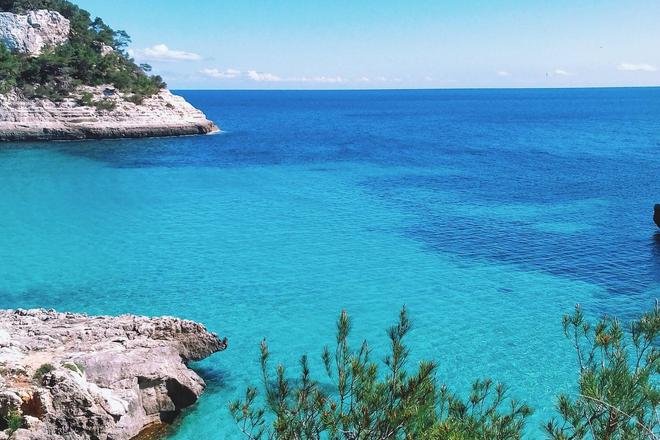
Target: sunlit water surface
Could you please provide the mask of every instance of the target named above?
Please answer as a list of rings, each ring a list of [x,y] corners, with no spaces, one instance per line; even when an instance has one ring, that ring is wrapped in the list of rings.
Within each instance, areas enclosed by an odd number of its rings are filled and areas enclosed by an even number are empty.
[[[660,89],[620,90],[309,92],[181,92],[223,127],[222,135],[165,139],[6,145],[0,149],[0,308],[41,307],[106,314],[173,315],[198,320],[230,340],[230,349],[194,366],[209,384],[206,394],[175,430],[174,439],[238,438],[226,404],[258,379],[258,344],[266,336],[274,358],[296,371],[298,355],[306,352],[318,362],[324,344],[333,342],[334,321],[343,308],[354,318],[354,336],[368,339],[378,358],[387,345],[384,329],[395,320],[400,306],[408,305],[415,327],[409,338],[414,361],[428,357],[439,361],[439,379],[464,392],[474,378],[491,377],[511,385],[512,394],[537,409],[528,432],[538,438],[540,424],[553,415],[554,395],[572,391],[576,369],[573,353],[561,330],[561,315],[580,302],[591,317],[607,313],[630,319],[660,296],[660,239],[651,220],[653,204],[660,201]]]

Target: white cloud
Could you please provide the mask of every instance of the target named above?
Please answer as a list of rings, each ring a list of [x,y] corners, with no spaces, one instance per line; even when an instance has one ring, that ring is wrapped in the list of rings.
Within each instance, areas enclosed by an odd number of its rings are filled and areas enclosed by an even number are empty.
[[[293,82],[316,83],[344,83],[345,79],[340,76],[336,76],[332,77],[328,76],[300,77],[281,77],[271,73],[259,72],[255,70],[249,70],[246,75],[248,79],[259,82]]]
[[[569,76],[572,74],[567,71],[562,69],[555,69],[554,72],[556,75],[563,76]]]
[[[509,72],[504,70],[501,70],[497,72],[497,75],[504,77],[506,77],[510,76],[510,74]]]
[[[315,77],[311,77],[293,78],[287,79],[287,81],[295,82],[299,81],[300,82],[325,83],[342,83],[346,81],[340,76],[335,77],[319,76]]]
[[[202,59],[202,57],[195,53],[169,49],[171,48],[164,44],[158,44],[152,47],[134,51],[136,57],[142,60],[151,61],[198,61]]]
[[[623,71],[634,71],[653,72],[658,71],[656,67],[652,65],[644,63],[635,64],[633,63],[622,63],[618,66],[618,70]]]
[[[279,76],[269,73],[258,72],[254,70],[249,70],[247,73],[248,78],[254,81],[261,82],[277,82],[283,80]]]
[[[239,77],[241,75],[241,71],[234,69],[227,69],[223,71],[216,68],[207,68],[200,71],[202,75],[217,79],[231,79]]]
[[[381,82],[402,82],[400,78],[389,79],[382,76],[371,78],[365,76],[351,79],[340,76],[328,76],[324,75],[314,76],[289,76],[283,77],[275,74],[253,70],[242,71],[235,69],[230,69],[223,70],[216,68],[206,68],[199,71],[199,74],[214,79],[238,79],[259,82],[303,83],[318,84],[343,84],[355,82],[365,83],[374,81]],[[429,76],[428,80],[433,80]]]

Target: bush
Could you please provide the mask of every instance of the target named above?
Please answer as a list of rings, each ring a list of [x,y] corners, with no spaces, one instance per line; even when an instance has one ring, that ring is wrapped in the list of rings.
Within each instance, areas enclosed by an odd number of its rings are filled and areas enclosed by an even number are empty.
[[[63,364],[63,367],[74,372],[82,374],[84,373],[85,369],[83,365],[79,363],[72,362],[68,362]]]
[[[93,94],[89,92],[83,92],[78,102],[80,105],[89,106],[93,106]]]
[[[565,335],[574,344],[580,369],[577,398],[573,399],[565,395],[559,396],[557,408],[562,421],[553,420],[547,424],[546,431],[553,440],[578,439],[660,439],[660,426],[658,418],[658,406],[660,402],[660,391],[658,387],[658,374],[660,370],[660,352],[658,348],[658,337],[660,333],[660,309],[657,302],[655,308],[630,324],[627,334],[618,320],[606,316],[594,326],[586,321],[582,309],[577,305],[574,314],[564,316],[563,324]]]
[[[35,372],[33,376],[34,380],[40,380],[48,373],[52,372],[55,368],[52,364],[49,363],[45,363],[40,366]]]
[[[102,99],[98,101],[93,102],[93,106],[97,108],[97,110],[107,111],[111,111],[115,109],[117,105],[117,103],[113,100],[109,99],[105,98],[107,99]]]
[[[233,402],[229,407],[242,432],[250,439],[272,438],[279,439],[426,439],[430,440],[486,438],[490,440],[519,439],[526,418],[531,414],[531,409],[506,397],[506,387],[487,381],[477,381],[468,400],[464,401],[443,386],[438,389],[435,378],[436,364],[432,362],[421,362],[415,371],[409,372],[407,363],[409,352],[403,341],[411,326],[405,308],[401,311],[398,324],[389,329],[390,353],[384,360],[385,372],[381,374],[378,364],[370,360],[370,351],[365,340],[357,352],[351,349],[347,341],[351,325],[348,315],[343,311],[337,323],[337,343],[332,355],[326,347],[322,359],[328,376],[334,383],[333,393],[327,394],[311,376],[307,356],[302,356],[300,363],[301,373],[298,382],[288,380],[283,366],[277,366],[275,382],[271,382],[268,365],[269,353],[266,342],[261,343],[262,386],[265,391],[266,408],[256,406],[258,391],[253,386],[247,389],[245,399]],[[273,419],[270,428],[267,421]]]
[[[9,410],[5,420],[7,427],[9,437],[12,437],[15,432],[22,427],[23,423],[23,418],[21,414],[18,410],[13,409]]]
[[[244,399],[230,403],[230,410],[240,429],[248,439],[312,439],[355,440],[388,439],[455,440],[513,440],[522,438],[526,421],[532,412],[529,407],[509,398],[505,387],[488,380],[475,382],[466,401],[436,383],[434,362],[422,362],[416,370],[408,374],[407,361],[409,352],[403,341],[411,326],[404,308],[397,324],[389,330],[390,354],[384,359],[385,373],[379,371],[379,365],[371,361],[366,341],[357,351],[351,350],[347,342],[351,326],[347,313],[342,313],[337,324],[337,343],[333,354],[326,348],[322,357],[328,377],[334,381],[333,391],[327,394],[311,376],[307,356],[300,360],[300,378],[295,382],[288,379],[284,367],[278,365],[274,382],[268,366],[269,352],[265,340],[261,345],[261,370],[265,404],[259,405],[257,387],[248,387]],[[580,369],[576,398],[563,395],[558,398],[558,419],[548,422],[545,428],[548,438],[555,440],[657,440],[660,436],[659,412],[660,392],[658,388],[660,368],[660,306],[656,307],[632,322],[626,333],[618,320],[606,317],[593,325],[587,322],[579,306],[563,320],[565,336],[574,344]]]
[[[144,95],[136,93],[125,98],[126,101],[139,105],[143,104],[145,97]]]

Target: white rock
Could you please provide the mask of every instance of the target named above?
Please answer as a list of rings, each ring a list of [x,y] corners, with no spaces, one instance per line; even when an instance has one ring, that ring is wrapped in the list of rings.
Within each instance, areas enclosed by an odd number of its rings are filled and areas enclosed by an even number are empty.
[[[0,387],[0,417],[12,408],[21,407],[27,428],[16,434],[15,438],[35,440],[127,440],[133,438],[147,426],[164,421],[171,421],[183,409],[193,404],[204,390],[204,381],[185,365],[190,360],[199,360],[226,348],[226,343],[197,323],[173,318],[147,318],[128,315],[117,317],[93,317],[42,310],[0,311],[0,330],[8,333],[22,352],[21,359],[24,373],[18,373],[0,361],[0,371],[6,383]],[[41,378],[33,379],[34,372],[45,363],[51,363],[55,368]],[[39,341],[37,351],[30,350],[35,339]],[[74,369],[72,363],[83,367]]]
[[[218,127],[201,112],[183,99],[164,89],[154,96],[145,99],[143,103],[138,105],[125,100],[126,96],[106,85],[95,87],[81,87],[77,93],[59,103],[44,99],[26,99],[16,92],[0,95],[0,141],[85,139],[147,137],[206,134],[218,131]],[[113,110],[99,110],[92,106],[82,106],[78,101],[83,92],[92,93],[94,101],[111,100],[117,105]]]
[[[46,46],[56,46],[67,41],[70,33],[70,21],[57,12],[44,10],[31,11],[25,15],[20,15],[7,12],[0,12],[0,41],[10,50],[35,56],[40,54]]]

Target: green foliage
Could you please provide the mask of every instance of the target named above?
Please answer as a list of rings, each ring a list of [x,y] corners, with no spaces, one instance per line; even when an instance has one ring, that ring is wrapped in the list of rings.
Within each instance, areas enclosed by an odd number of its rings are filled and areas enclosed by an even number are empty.
[[[466,400],[450,392],[446,386],[437,386],[434,375],[436,367],[433,362],[421,362],[414,372],[406,366],[409,353],[403,341],[410,328],[406,310],[402,309],[398,324],[389,330],[390,353],[384,360],[385,372],[379,371],[379,364],[372,362],[366,341],[354,352],[347,342],[352,324],[344,311],[338,320],[336,346],[332,353],[326,348],[322,357],[328,377],[334,382],[333,391],[325,392],[311,376],[307,356],[300,360],[301,377],[295,382],[288,379],[283,365],[277,366],[275,381],[270,376],[268,347],[264,341],[261,346],[261,366],[265,405],[260,407],[257,387],[248,387],[244,399],[233,402],[229,409],[247,439],[287,439],[374,440],[378,439],[465,440],[514,440],[522,438],[526,420],[532,413],[531,408],[508,397],[506,388],[489,380],[475,382]],[[627,332],[618,320],[606,317],[594,324],[588,322],[579,306],[563,319],[564,332],[575,348],[580,371],[575,395],[558,397],[558,420],[551,420],[545,427],[548,438],[555,440],[654,440],[660,439],[659,403],[660,343],[660,307],[657,303],[654,308],[631,323]]]
[[[630,324],[628,335],[618,320],[606,317],[593,326],[587,322],[580,307],[576,307],[574,314],[565,316],[563,322],[565,335],[572,341],[576,350],[580,371],[577,396],[573,398],[564,394],[558,398],[558,410],[562,421],[552,420],[545,428],[553,440],[591,439],[616,440],[639,439],[660,439],[660,427],[658,416],[660,393],[657,376],[660,371],[660,352],[658,348],[658,337],[660,333],[660,309],[657,302],[655,308]]]
[[[105,98],[94,102],[93,104],[98,110],[105,111],[111,111],[115,109],[117,105],[115,101]]]
[[[125,98],[126,101],[131,102],[137,105],[141,105],[143,102],[145,98],[145,96],[141,94],[136,93],[134,94],[129,96]]]
[[[81,105],[88,106],[92,106],[94,102],[93,99],[93,94],[89,92],[83,92],[80,99],[79,100],[79,104]]]
[[[36,57],[10,53],[5,46],[0,47],[0,93],[6,93],[14,87],[18,87],[29,97],[43,97],[58,101],[69,95],[77,86],[110,84],[121,91],[150,97],[166,85],[160,76],[147,76],[148,65],[138,66],[125,50],[131,39],[124,30],[115,31],[98,18],[92,20],[88,12],[66,0],[0,0],[0,11],[23,13],[36,9],[47,9],[57,11],[71,21],[71,33],[67,42],[54,48],[47,49],[40,55]],[[105,45],[114,48],[113,52],[103,55],[101,50]]]
[[[8,434],[10,439],[16,431],[22,427],[23,423],[23,418],[21,414],[18,410],[12,409],[8,411],[6,418],[5,416],[5,421],[7,425]]]
[[[19,72],[20,66],[18,59],[0,42],[0,93],[5,93],[12,89],[16,84],[16,80]]]
[[[531,408],[523,404],[518,404],[515,400],[507,398],[507,388],[501,384],[495,384],[490,380],[474,382],[469,398],[465,402],[449,392],[446,386],[441,387],[439,398],[439,421],[420,438],[424,440],[470,440],[474,439],[511,440],[520,438],[527,418],[532,414]]]
[[[45,374],[49,373],[55,369],[53,365],[49,363],[45,363],[40,366],[35,372],[33,376],[34,380],[41,380]]]
[[[72,362],[68,362],[63,364],[63,367],[74,372],[82,374],[85,370],[84,366],[79,363]]]
[[[351,325],[348,315],[343,311],[337,323],[337,336],[334,350],[325,349],[322,358],[328,378],[334,383],[333,391],[327,394],[311,376],[307,355],[300,359],[300,379],[294,383],[286,377],[284,366],[277,366],[275,380],[272,381],[268,365],[269,353],[267,344],[262,341],[261,350],[262,385],[265,390],[265,408],[257,405],[258,391],[253,386],[247,389],[245,399],[232,402],[230,409],[241,430],[248,439],[395,439],[455,440],[464,439],[482,439],[504,440],[520,438],[525,419],[532,413],[530,409],[509,399],[503,386],[487,381],[477,381],[468,400],[464,401],[443,386],[438,390],[435,379],[436,363],[422,361],[413,372],[408,367],[409,351],[403,341],[411,326],[405,307],[400,314],[398,324],[389,329],[390,352],[382,366],[370,359],[370,350],[365,340],[357,351],[350,348],[348,341]],[[384,372],[379,371],[381,366],[386,367]]]

